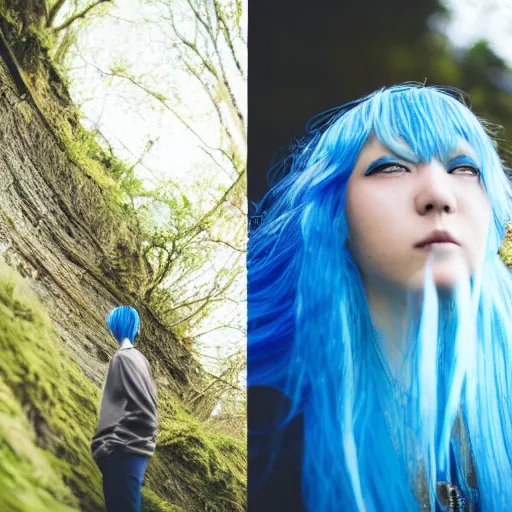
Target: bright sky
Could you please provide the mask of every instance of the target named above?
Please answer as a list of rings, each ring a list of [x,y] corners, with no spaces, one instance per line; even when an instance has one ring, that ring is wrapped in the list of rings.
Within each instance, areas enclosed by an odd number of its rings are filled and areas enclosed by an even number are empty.
[[[195,80],[184,73],[173,62],[166,47],[165,34],[168,24],[165,20],[158,21],[159,8],[136,0],[124,0],[108,10],[108,15],[99,17],[92,21],[80,36],[81,55],[77,55],[73,62],[72,94],[80,105],[88,125],[98,125],[102,133],[107,137],[119,156],[130,162],[136,161],[143,152],[149,140],[155,141],[151,151],[145,158],[139,169],[140,176],[149,179],[153,178],[144,167],[182,181],[190,182],[204,171],[205,157],[197,138],[184,128],[182,124],[156,101],[128,82],[119,78],[111,79],[100,71],[108,72],[114,62],[124,64],[155,91],[169,98],[170,103],[175,103],[179,94],[183,112],[188,113],[193,122],[200,122],[199,133],[215,147],[217,143],[219,129],[206,113],[211,110],[208,101]],[[233,73],[232,84],[240,106],[246,118],[246,85]],[[239,46],[241,58],[246,62],[246,50]]]
[[[462,48],[466,47],[479,40],[483,39],[488,40],[493,51],[512,66],[512,2],[508,0],[442,0],[452,14],[452,19],[443,29],[455,46]]]

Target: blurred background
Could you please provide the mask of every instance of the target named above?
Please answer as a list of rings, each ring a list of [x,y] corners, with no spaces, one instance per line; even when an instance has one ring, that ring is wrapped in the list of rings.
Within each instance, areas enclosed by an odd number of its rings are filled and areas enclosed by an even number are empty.
[[[258,202],[268,189],[266,179],[268,168],[277,160],[276,151],[286,149],[294,139],[303,135],[306,122],[317,113],[367,94],[380,87],[408,81],[455,86],[470,94],[472,107],[477,114],[503,127],[499,139],[510,140],[512,136],[512,4],[509,0],[419,0],[415,2],[404,0],[364,0],[360,1],[318,0],[312,3],[304,0],[260,0],[251,2],[249,14],[249,97],[248,109],[250,142],[248,162],[248,196],[250,201]],[[504,143],[500,142],[502,157],[510,164]]]

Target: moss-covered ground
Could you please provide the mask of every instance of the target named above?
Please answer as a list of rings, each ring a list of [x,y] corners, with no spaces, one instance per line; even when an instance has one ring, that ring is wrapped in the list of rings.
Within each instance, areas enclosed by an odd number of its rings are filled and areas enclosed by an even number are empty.
[[[89,452],[89,444],[96,425],[100,391],[86,378],[64,350],[41,303],[20,277],[8,266],[0,264],[0,509],[15,512],[72,511],[97,512],[104,509],[100,474]],[[240,442],[207,430],[205,426],[190,416],[174,397],[165,395],[165,391],[159,396],[161,421],[157,452],[150,463],[143,495],[143,510],[155,512],[236,511],[245,510],[245,448]]]
[[[174,503],[179,504],[184,512],[242,512],[246,510],[246,446],[242,441],[207,429],[204,424],[190,416],[175,399],[169,396],[160,396],[161,429],[158,441],[158,452],[148,470],[147,481],[154,490]]]
[[[0,503],[1,509],[16,512],[51,510],[57,512],[69,512],[77,510],[77,501],[64,483],[60,475],[52,466],[48,453],[37,446],[35,432],[22,408],[5,382],[0,378]]]

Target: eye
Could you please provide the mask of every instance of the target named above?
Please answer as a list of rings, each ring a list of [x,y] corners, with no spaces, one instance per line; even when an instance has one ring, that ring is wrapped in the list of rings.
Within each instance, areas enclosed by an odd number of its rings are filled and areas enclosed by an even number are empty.
[[[446,167],[449,174],[454,174],[471,177],[475,177],[480,178],[480,171],[478,166],[475,161],[471,156],[465,155],[459,155],[451,160]]]
[[[399,162],[394,159],[382,158],[371,164],[365,172],[364,175],[367,176],[374,174],[401,174],[405,172],[410,172],[409,168],[405,165],[403,163]]]
[[[397,158],[386,156],[379,158],[369,165],[369,166],[364,173],[365,177],[374,174],[387,174],[394,175],[406,173],[410,172],[410,169],[400,160],[397,159]]]
[[[473,166],[469,165],[461,165],[453,168],[449,170],[449,174],[455,174],[469,176],[480,177],[480,173],[481,174],[479,169]]]
[[[407,172],[411,172],[405,165],[397,163],[386,163],[377,166],[371,170],[370,174],[380,173],[383,174],[393,174]]]

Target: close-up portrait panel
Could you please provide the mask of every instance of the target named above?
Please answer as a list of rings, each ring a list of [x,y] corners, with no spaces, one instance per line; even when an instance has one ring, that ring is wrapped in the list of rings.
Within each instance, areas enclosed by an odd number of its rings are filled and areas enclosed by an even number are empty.
[[[511,7],[504,1],[459,2],[454,0],[408,2],[338,2],[323,0],[312,5],[301,2],[253,2],[250,9],[248,198],[249,202],[247,383],[248,389],[248,503],[250,512],[423,511],[501,511],[512,503],[512,408],[512,321],[511,178],[512,96]]]

